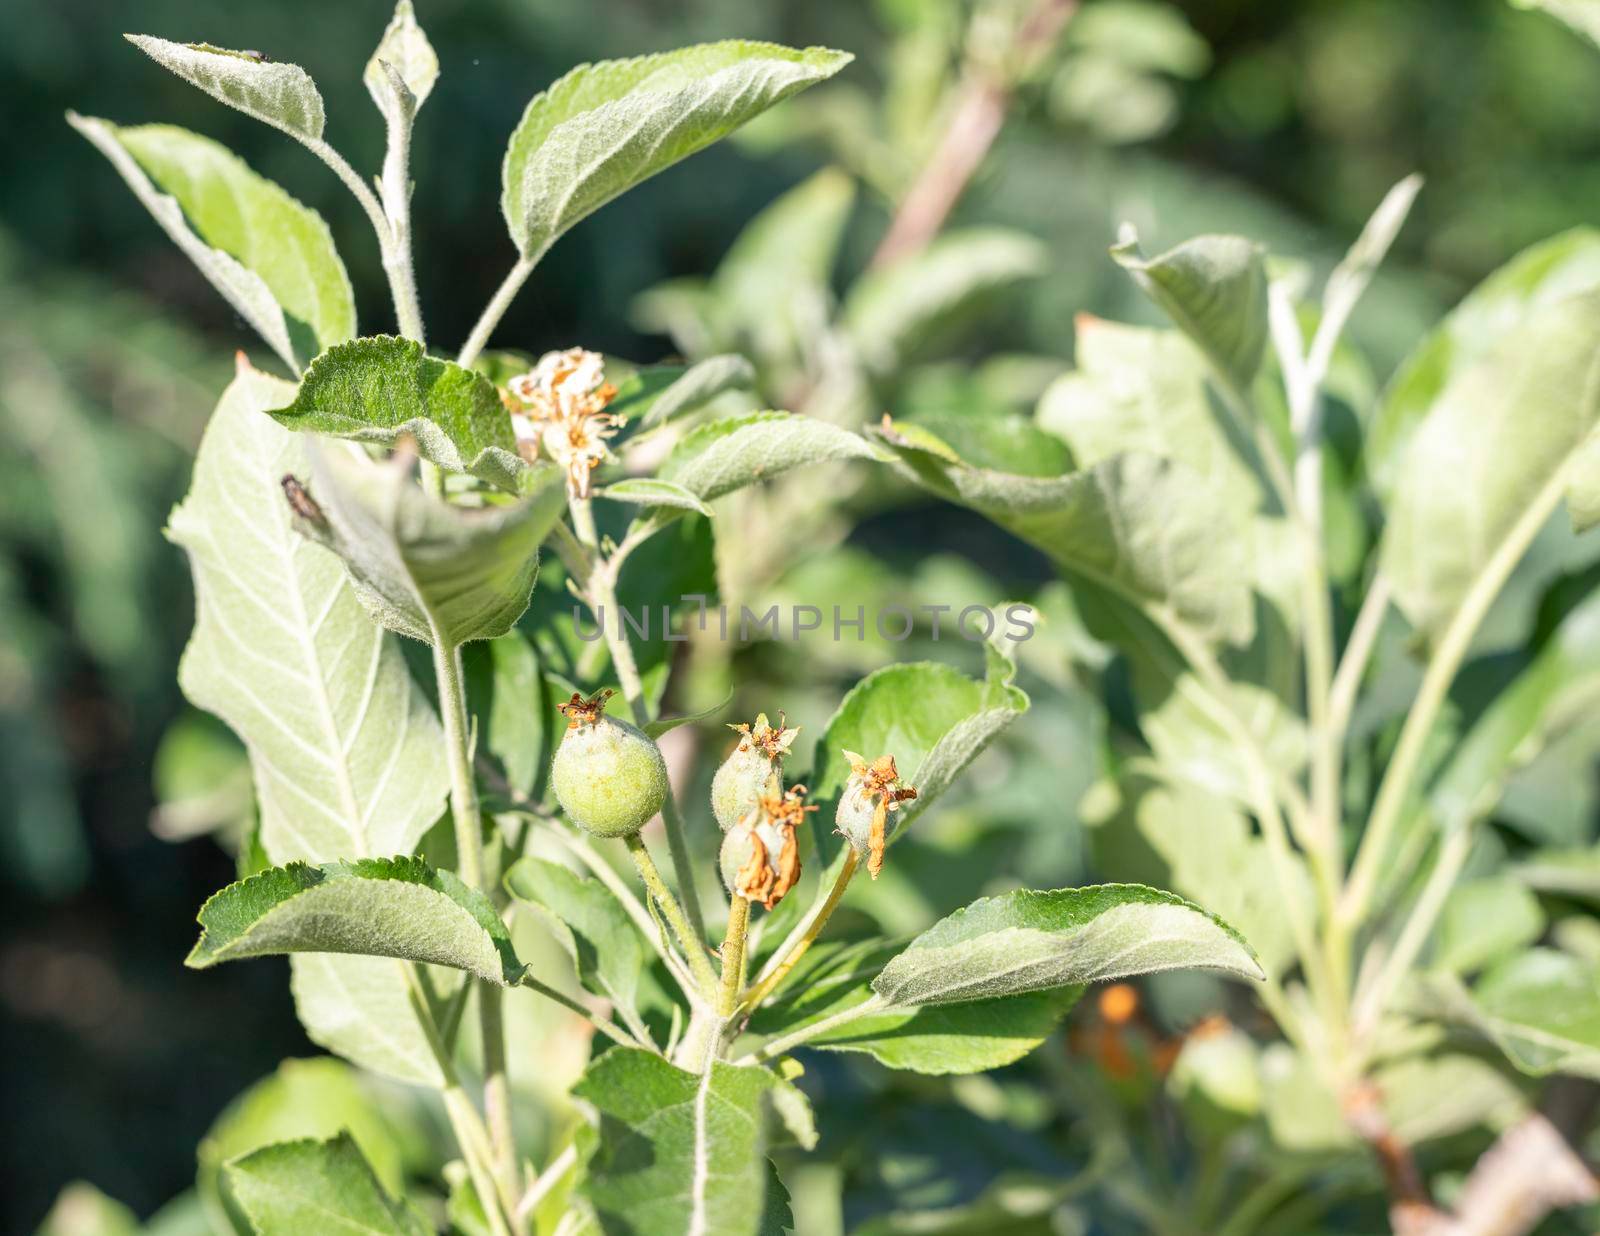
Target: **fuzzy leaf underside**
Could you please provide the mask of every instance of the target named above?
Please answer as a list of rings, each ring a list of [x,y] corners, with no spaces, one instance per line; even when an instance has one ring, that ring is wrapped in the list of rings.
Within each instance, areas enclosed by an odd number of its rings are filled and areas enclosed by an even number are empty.
[[[1251,949],[1232,928],[1194,904],[1172,894],[1138,885],[1104,885],[1047,892],[1023,890],[977,901],[935,924],[886,965],[872,989],[891,1005],[924,1006],[996,997],[1176,969],[1203,968],[1257,980],[1264,975]]]
[[[311,77],[297,65],[265,60],[250,53],[222,49],[205,44],[183,44],[143,35],[128,35],[124,37],[159,64],[225,104],[310,144],[321,139],[325,121],[323,101]]]
[[[560,514],[561,490],[553,485],[537,496],[479,509],[462,508],[429,494],[413,481],[409,467],[371,460],[358,451],[333,443],[312,451],[311,494],[325,517],[319,522],[300,520],[299,530],[337,554],[346,565],[359,598],[376,623],[412,638],[449,647],[506,634],[527,608],[539,567],[539,546]]]

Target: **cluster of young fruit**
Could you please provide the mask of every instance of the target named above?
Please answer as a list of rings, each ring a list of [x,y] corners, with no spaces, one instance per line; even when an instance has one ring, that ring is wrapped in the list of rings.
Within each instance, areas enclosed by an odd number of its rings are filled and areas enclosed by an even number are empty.
[[[783,784],[783,763],[799,731],[785,725],[782,714],[774,727],[763,713],[752,723],[731,726],[742,737],[712,779],[712,812],[724,834],[720,855],[721,876],[730,894],[772,909],[798,881],[801,870],[798,828],[816,807],[805,803],[806,786]],[[560,709],[570,722],[552,762],[552,783],[560,805],[572,822],[595,835],[614,838],[633,835],[661,810],[670,791],[665,763],[657,744],[638,727],[605,714],[609,690],[586,699],[577,693]],[[891,754],[870,761],[845,750],[852,771],[838,803],[834,825],[858,856],[865,854],[874,879],[881,869],[889,816],[917,792],[902,784]]]

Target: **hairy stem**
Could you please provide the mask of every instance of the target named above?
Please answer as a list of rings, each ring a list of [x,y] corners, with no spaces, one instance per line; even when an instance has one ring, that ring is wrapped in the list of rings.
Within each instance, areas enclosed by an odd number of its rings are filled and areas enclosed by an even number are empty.
[[[599,1013],[594,1009],[529,975],[525,974],[520,981],[521,985],[533,991],[583,1017],[614,1042],[622,1046],[650,1048],[647,1044],[625,1031],[608,1018]]]
[[[719,986],[718,977],[711,965],[703,939],[695,933],[683,910],[661,876],[641,836],[635,833],[625,837],[624,841],[646,887],[673,931],[686,955],[701,995],[709,999]]]
[[[578,541],[592,552],[596,560],[582,583],[600,625],[621,687],[635,724],[642,726],[652,720],[630,641],[623,629],[615,588],[615,563],[601,559],[599,541],[589,500],[574,497],[569,505]],[[670,783],[662,811],[663,825],[681,897],[696,939],[704,941],[704,922],[683,822]]]
[[[901,201],[890,226],[871,259],[869,266],[880,269],[921,250],[936,236],[982,164],[1002,128],[1016,80],[1026,75],[1049,51],[1066,21],[1078,8],[1078,0],[1040,0],[1019,28],[1012,46],[1009,81],[990,67],[969,63],[947,126],[936,148]]]
[[[393,107],[385,109],[388,124],[386,150],[380,181],[381,202],[388,222],[389,241],[384,247],[384,265],[391,287],[400,333],[419,342],[425,342],[425,332],[416,285],[411,237],[411,199],[410,157],[414,102],[404,102],[397,96]]]
[[[303,139],[305,145],[335,173],[355,197],[368,217],[379,243],[383,264],[389,283],[400,334],[420,341],[424,339],[422,319],[415,286],[409,234],[409,184],[404,192],[407,200],[403,235],[399,235],[379,198],[343,156],[322,139]],[[398,153],[403,174],[408,176],[409,130]],[[386,181],[391,163],[396,159],[394,126],[391,126],[390,147],[385,163]]]
[[[481,354],[494,330],[543,255],[543,250],[529,257],[520,258],[514,265],[487,305],[471,332],[458,357],[457,363],[463,367],[470,367]]]
[[[773,955],[754,985],[745,995],[742,1004],[753,1011],[774,991],[809,949],[824,927],[842,898],[859,865],[859,855],[851,846],[846,852],[840,872],[833,885],[823,899],[794,930]]]
[[[726,932],[720,956],[721,974],[716,1007],[719,1019],[725,1020],[731,1017],[737,1006],[750,913],[750,902],[742,896],[734,896],[731,900]]]
[[[1565,464],[1555,470],[1500,543],[1468,591],[1437,644],[1378,789],[1369,821],[1356,856],[1335,923],[1342,938],[1347,938],[1362,921],[1369,909],[1377,878],[1409,794],[1429,736],[1457,672],[1480,625],[1505,582],[1564,495],[1570,469]]]
[[[459,648],[445,645],[434,632],[433,658],[446,751],[451,780],[451,809],[458,855],[458,871],[464,882],[490,896],[484,861],[481,817],[469,750],[467,709]],[[479,993],[485,1099],[497,1180],[514,1188],[516,1165],[499,988],[481,982]]]
[[[1465,821],[1449,834],[1440,849],[1434,868],[1396,939],[1394,948],[1375,977],[1356,998],[1354,1019],[1358,1033],[1371,1028],[1381,1016],[1390,997],[1403,980],[1426,942],[1450,892],[1471,852],[1473,821]]]
[[[444,1079],[441,1097],[459,1149],[494,1236],[512,1236],[506,1218],[512,1211],[514,1196],[505,1189],[492,1168],[493,1156],[490,1140],[476,1109],[459,1084],[451,1051],[440,1032],[420,966],[397,961],[405,978],[409,1002]]]
[[[820,1035],[855,1020],[881,1012],[888,1005],[881,997],[875,994],[863,1002],[791,1032],[771,1039],[754,1052],[734,1062],[740,1065],[764,1063]]]

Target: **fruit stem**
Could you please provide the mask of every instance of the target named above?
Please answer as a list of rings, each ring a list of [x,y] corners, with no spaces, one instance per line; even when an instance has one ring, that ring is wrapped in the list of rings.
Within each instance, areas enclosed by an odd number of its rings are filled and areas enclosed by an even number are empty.
[[[859,856],[853,847],[848,847],[840,872],[825,899],[800,926],[795,935],[781,945],[766,973],[743,998],[742,1006],[754,1010],[784,980],[819,935],[839,903],[859,865]]]
[[[731,898],[728,921],[721,956],[721,980],[717,1004],[718,1018],[725,1020],[731,1017],[737,1005],[750,912],[750,901],[744,897],[736,895]]]
[[[568,504],[578,540],[595,556],[586,578],[579,581],[600,625],[624,697],[629,707],[634,724],[643,727],[652,719],[631,645],[624,631],[615,589],[614,565],[602,556],[590,500],[574,497]],[[667,797],[661,812],[673,869],[696,941],[704,942],[705,928],[683,822],[669,781]]]
[[[718,990],[719,980],[711,965],[703,940],[694,932],[676,898],[663,880],[641,836],[635,832],[623,839],[646,887],[677,937],[703,996],[709,997]]]

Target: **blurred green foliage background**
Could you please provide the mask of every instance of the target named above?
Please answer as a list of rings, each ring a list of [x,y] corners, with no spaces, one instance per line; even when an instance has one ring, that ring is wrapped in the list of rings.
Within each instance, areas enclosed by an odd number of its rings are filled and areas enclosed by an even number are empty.
[[[31,1230],[65,1180],[87,1177],[144,1215],[193,1181],[195,1143],[228,1099],[286,1055],[307,1051],[279,966],[255,965],[200,975],[179,968],[197,904],[232,875],[231,859],[207,841],[171,845],[151,832],[155,782],[184,772],[157,766],[158,742],[183,707],[174,672],[192,615],[187,569],[159,532],[234,350],[253,341],[62,116],[67,107],[126,123],[164,119],[216,137],[329,219],[356,285],[366,331],[389,328],[380,268],[356,204],[294,143],[212,102],[143,59],[119,37],[123,29],[260,50],[309,69],[328,99],[329,135],[359,166],[376,167],[382,136],[358,75],[391,7],[383,0],[267,0],[227,6],[193,0],[16,0],[0,7],[3,178],[0,182],[0,878],[6,890],[0,960],[7,1174],[0,1229]],[[1595,216],[1600,196],[1600,55],[1548,20],[1490,0],[1089,0],[1046,71],[1020,94],[1005,132],[954,219],[1016,227],[1048,244],[1048,275],[1009,295],[951,345],[961,365],[1002,352],[1069,358],[1075,312],[1147,318],[1105,253],[1120,219],[1136,221],[1151,250],[1204,230],[1241,231],[1282,251],[1334,257],[1394,180],[1416,169],[1429,181],[1413,220],[1353,331],[1382,376],[1421,329],[1476,280],[1529,242]],[[420,0],[419,10],[445,68],[416,136],[418,273],[432,337],[461,339],[514,256],[497,212],[502,145],[528,98],[572,64],[736,35],[849,48],[859,60],[836,82],[605,209],[554,250],[506,320],[498,339],[531,352],[575,344],[650,361],[673,345],[640,329],[634,298],[663,280],[709,273],[741,226],[776,195],[833,161],[863,182],[840,275],[860,269],[929,135],[928,91],[952,79],[960,4],[943,0],[547,0]],[[1037,564],[974,521],[923,510],[861,527],[851,548],[906,568],[937,551],[980,560],[998,597],[1038,587]],[[1012,856],[1036,883],[1067,883],[1078,874],[1075,837],[1062,820]],[[857,670],[843,663],[808,689],[835,699]],[[1040,747],[1070,742],[1072,725],[1041,722]],[[791,590],[837,588],[817,567]]]

